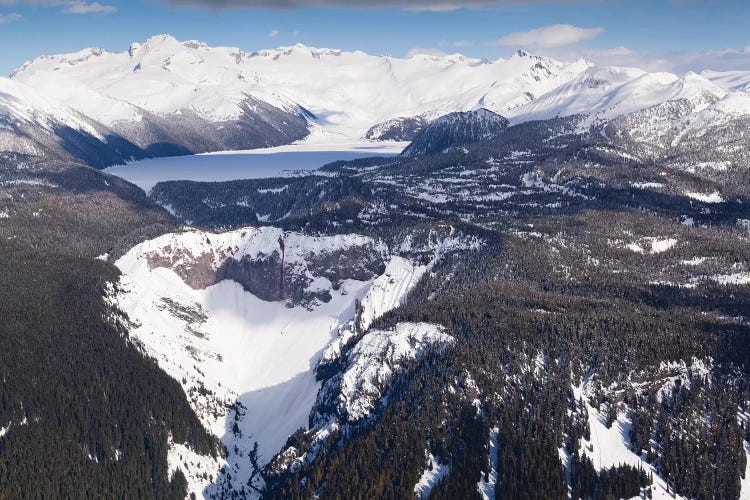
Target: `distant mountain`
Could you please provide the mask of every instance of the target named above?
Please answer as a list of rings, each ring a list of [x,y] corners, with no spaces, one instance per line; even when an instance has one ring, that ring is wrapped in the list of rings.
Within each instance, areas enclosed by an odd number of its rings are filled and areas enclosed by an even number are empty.
[[[4,78],[0,78],[0,153],[30,156],[55,160],[75,161],[99,167],[146,157],[147,153],[137,146],[123,139],[106,127],[74,110],[39,95],[35,90],[17,82]]]
[[[486,109],[482,108],[475,111],[451,113],[437,119],[418,134],[413,141],[403,152],[403,156],[415,156],[440,152],[452,146],[458,146],[492,138],[500,134],[508,127],[509,123],[507,119]]]
[[[727,71],[723,72],[711,71],[703,71],[701,75],[729,91],[750,90],[750,71],[744,70],[746,71]]]
[[[644,109],[669,101],[685,100],[690,103],[691,109],[698,110],[724,97],[727,92],[712,82],[694,73],[689,73],[682,78],[668,73],[649,73],[636,69],[609,67],[591,67],[576,78],[543,96],[518,111],[512,119],[516,123],[532,120],[537,120],[576,115],[586,115],[590,124],[603,122],[630,113]]]
[[[565,63],[520,52],[511,57],[490,62],[457,55],[442,57],[419,55],[406,59],[298,45],[249,53],[236,48],[213,48],[196,41],[181,42],[165,34],[131,45],[127,51],[114,53],[90,48],[71,54],[39,57],[20,66],[12,77],[104,124],[140,146],[160,154],[171,148],[198,151],[251,148],[287,143],[304,137],[310,129],[333,138],[361,139],[371,127],[388,120],[421,116],[427,113],[434,117],[457,111],[467,111],[483,107],[499,113],[524,105],[570,80],[591,65],[582,60]]]

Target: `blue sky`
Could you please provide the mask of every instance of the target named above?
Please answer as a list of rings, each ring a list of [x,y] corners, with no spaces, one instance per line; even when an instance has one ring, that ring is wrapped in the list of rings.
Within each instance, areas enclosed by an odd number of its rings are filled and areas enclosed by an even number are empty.
[[[115,51],[126,50],[131,41],[141,41],[155,34],[168,33],[180,39],[198,39],[212,45],[230,45],[249,50],[301,43],[308,45],[402,56],[412,52],[448,53],[459,52],[476,57],[499,58],[518,48],[559,58],[584,57],[601,64],[621,64],[676,71],[711,69],[750,69],[750,3],[746,0],[587,0],[576,1],[502,0],[205,0],[0,0],[0,74],[6,74],[29,58],[44,54],[69,52],[92,46]],[[287,9],[266,8],[282,1]],[[386,8],[371,6],[387,3],[403,6]]]

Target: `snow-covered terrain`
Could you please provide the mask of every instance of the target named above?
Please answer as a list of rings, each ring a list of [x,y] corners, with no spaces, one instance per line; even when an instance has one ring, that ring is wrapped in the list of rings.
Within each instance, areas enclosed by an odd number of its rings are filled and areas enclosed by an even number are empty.
[[[50,101],[49,110],[65,124],[98,137],[116,137],[130,148],[111,147],[116,153],[98,163],[113,164],[132,158],[272,147],[298,142],[342,145],[326,151],[347,151],[364,137],[379,140],[411,140],[438,118],[452,113],[488,110],[508,118],[512,124],[570,116],[583,116],[578,131],[584,134],[591,125],[604,126],[620,119],[609,137],[614,140],[660,141],[658,150],[703,140],[706,131],[750,116],[747,72],[688,74],[652,73],[632,68],[596,67],[583,60],[560,62],[519,51],[509,58],[487,61],[456,55],[441,57],[418,55],[405,59],[299,45],[249,53],[236,48],[210,47],[198,41],[181,42],[168,35],[158,35],[118,53],[89,48],[73,54],[38,57],[15,70],[12,80],[34,90],[27,102]],[[195,169],[186,179],[227,180],[239,178],[235,172],[206,177],[201,173],[215,165],[194,165],[187,161],[155,165],[160,169]],[[274,170],[294,168],[295,158],[279,157],[257,168]],[[146,188],[175,174],[149,179],[145,173],[134,170],[131,178]],[[28,104],[22,104],[20,115],[28,116]],[[155,164],[147,163],[137,168],[152,169]],[[472,141],[483,135],[471,132]],[[348,153],[335,159],[352,159]]]
[[[450,465],[440,463],[440,459],[426,450],[425,452],[426,456],[427,466],[414,488],[414,492],[418,500],[425,500],[429,497],[432,490],[443,478],[449,474],[450,470]]]
[[[160,35],[116,53],[90,48],[71,54],[40,57],[26,63],[13,73],[13,78],[32,85],[43,94],[51,96],[114,128],[125,122],[137,122],[150,115],[169,116],[188,111],[209,122],[232,121],[243,115],[243,104],[250,97],[286,111],[303,114],[327,131],[332,137],[362,138],[371,126],[389,119],[432,113],[436,116],[483,107],[502,113],[522,105],[568,81],[590,65],[582,60],[564,63],[519,52],[511,57],[490,62],[457,55],[441,57],[418,55],[405,59],[299,45],[249,53],[236,48],[221,47],[213,48],[196,41],[181,42],[168,35]]]
[[[750,90],[750,71],[730,71],[720,72],[707,70],[702,72],[701,75],[728,90],[734,91],[745,90]]]
[[[121,162],[127,159],[145,157],[146,153],[136,146],[115,136],[110,130],[86,116],[52,98],[45,97],[35,89],[16,81],[0,77],[0,154],[20,154],[46,159],[59,159],[81,161],[94,166],[101,166]]]
[[[683,497],[674,494],[662,477],[660,477],[654,467],[645,460],[645,454],[639,455],[632,451],[630,437],[631,422],[625,413],[618,412],[618,416],[611,427],[607,427],[605,413],[599,409],[586,402],[586,408],[591,435],[589,440],[582,438],[580,442],[580,452],[588,457],[597,471],[623,465],[628,465],[639,468],[653,474],[653,483],[650,487],[651,491],[651,498],[660,499],[679,499]],[[586,379],[581,386],[572,388],[576,398],[584,401],[591,394],[589,385]],[[665,388],[673,381],[667,378],[664,382]]]
[[[288,436],[301,427],[306,427],[319,387],[314,371],[322,352],[336,337],[341,326],[355,319],[355,301],[361,301],[373,317],[399,305],[425,268],[416,267],[401,257],[394,257],[380,276],[362,272],[361,259],[376,261],[382,249],[368,238],[355,235],[315,238],[271,228],[247,229],[219,234],[190,231],[167,235],[138,245],[116,262],[123,274],[112,299],[128,315],[132,325],[130,335],[173,377],[181,382],[190,401],[206,428],[223,440],[229,451],[226,463],[199,456],[181,445],[173,445],[170,460],[172,470],[180,466],[189,478],[190,490],[201,496],[205,490],[213,491],[227,481],[238,488],[249,483],[256,489],[264,485],[257,473],[282,447]],[[284,271],[289,275],[299,275],[305,289],[320,297],[301,306],[287,300],[264,300],[258,296],[272,295],[277,282],[265,280],[265,289],[252,293],[252,278],[243,284],[231,279],[220,279],[228,261],[246,264],[249,273],[261,274],[264,262],[274,267],[280,252],[279,239],[284,239]],[[414,340],[445,337],[431,326],[406,325],[393,332],[373,332],[372,341],[365,343],[353,366],[365,368],[370,366],[363,350],[388,347],[398,359],[416,355],[409,343]],[[333,256],[339,263],[337,283],[332,283],[331,268],[315,266],[316,259]],[[221,464],[231,469],[231,479],[218,475]],[[381,368],[372,377],[386,377]],[[288,275],[286,283],[294,283],[298,279]],[[356,261],[344,263],[352,255]]]
[[[498,436],[498,428],[494,428],[490,430],[489,445],[489,462],[492,469],[482,476],[477,486],[478,486],[479,492],[483,500],[491,500],[495,499],[496,490],[498,475],[499,447]]]
[[[382,389],[394,377],[394,369],[407,360],[421,357],[429,348],[439,348],[452,341],[452,337],[446,334],[437,326],[424,323],[400,323],[391,331],[371,330],[361,339],[347,356],[348,367],[342,376],[340,402],[343,410],[350,420],[358,420],[366,417],[374,408],[375,403],[383,396]]]
[[[744,476],[741,481],[742,485],[741,488],[740,499],[750,499],[750,444],[745,440],[743,444],[747,459],[747,463],[745,472]]]
[[[102,139],[97,130],[85,119],[73,110],[50,99],[45,98],[32,88],[7,78],[0,77],[0,123],[4,123],[3,129],[11,122],[22,123],[43,128],[49,132],[53,132],[54,127],[63,125],[85,132]]]
[[[694,73],[689,73],[681,78],[669,73],[647,73],[638,69],[607,67],[592,67],[583,72],[576,78],[521,109],[512,117],[515,123],[531,120],[549,119],[560,116],[588,115],[590,124],[605,121],[670,101],[686,100],[690,102],[693,110],[698,111],[726,96],[727,92],[707,79]]]
[[[253,150],[219,152],[206,154],[146,159],[105,169],[109,173],[123,178],[149,192],[156,183],[173,180],[182,180],[214,182],[295,175],[318,168],[328,163],[341,160],[352,160],[363,157],[382,156],[393,156],[399,154],[407,144],[398,142],[379,143],[361,142],[338,144],[325,144],[312,141],[304,141],[298,144]]]

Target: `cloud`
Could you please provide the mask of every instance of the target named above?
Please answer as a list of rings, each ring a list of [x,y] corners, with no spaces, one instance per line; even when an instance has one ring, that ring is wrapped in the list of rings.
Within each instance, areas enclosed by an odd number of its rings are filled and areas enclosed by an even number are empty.
[[[23,19],[23,16],[19,14],[15,13],[11,13],[7,14],[0,14],[0,25],[16,21]]]
[[[591,28],[583,28],[568,24],[555,24],[522,32],[518,32],[507,35],[495,41],[494,44],[506,47],[521,48],[550,48],[561,47],[575,44],[596,37],[602,33],[605,29],[599,27]]]
[[[439,49],[435,48],[424,48],[416,47],[411,49],[406,53],[405,58],[409,58],[413,57],[417,55],[425,55],[439,57],[443,57],[448,55],[447,53]]]
[[[746,70],[750,65],[750,47],[693,52],[639,51],[622,46],[600,49],[587,48],[579,45],[535,50],[536,54],[545,56],[562,61],[568,61],[581,57],[599,66],[614,66],[639,68],[648,71],[664,71],[682,75],[689,71],[700,73],[707,70],[720,71]]]
[[[112,13],[118,11],[115,6],[102,4],[96,1],[92,2],[84,0],[0,0],[0,5],[28,5],[48,7],[63,7],[63,12],[70,14],[83,14],[106,13]]]
[[[352,8],[396,8],[417,11],[451,11],[463,8],[467,8],[503,4],[531,4],[554,3],[599,3],[609,0],[165,0],[169,5],[175,7],[195,7],[213,10],[223,10],[237,8],[291,9],[317,7]]]
[[[109,5],[104,5],[97,2],[87,3],[83,1],[75,1],[63,9],[64,13],[72,14],[113,13],[117,11],[116,7]]]
[[[275,29],[273,30],[272,30],[268,33],[268,37],[272,37],[271,38],[278,36],[280,33],[280,31]]]
[[[682,74],[688,71],[700,72],[705,70],[722,71],[747,70],[750,66],[750,47],[744,48],[697,52],[663,54],[663,58],[668,60],[671,64],[671,71]]]
[[[457,40],[455,41],[441,40],[438,45],[448,47],[446,46],[462,48],[474,46],[474,42],[467,40]]]

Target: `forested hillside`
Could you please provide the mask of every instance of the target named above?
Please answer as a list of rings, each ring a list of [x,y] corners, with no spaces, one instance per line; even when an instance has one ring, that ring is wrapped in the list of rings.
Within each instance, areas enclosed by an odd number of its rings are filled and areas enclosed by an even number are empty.
[[[687,498],[739,498],[746,467],[748,386],[747,309],[750,251],[746,220],[750,219],[742,186],[722,182],[719,176],[633,160],[630,144],[606,147],[575,133],[576,119],[513,126],[497,138],[428,156],[335,163],[307,177],[208,184],[172,182],[158,185],[151,195],[181,216],[214,227],[239,226],[259,214],[280,227],[317,232],[369,234],[399,251],[440,242],[440,231],[477,238],[481,243],[471,250],[445,251],[402,305],[343,342],[340,355],[317,366],[322,387],[308,427],[295,434],[265,472],[268,497],[399,498],[412,495],[424,481],[434,498],[467,498],[494,495],[498,498],[614,498],[674,493]],[[454,341],[397,367],[399,376],[383,380],[376,394],[383,395],[363,419],[353,418],[335,402],[349,396],[346,380],[368,335],[416,323],[439,325]]]
[[[115,267],[94,257],[153,232],[155,227],[169,227],[169,216],[151,204],[136,188],[86,167],[66,164],[58,169],[3,170],[0,194],[0,249],[3,271],[0,275],[0,436],[0,498],[99,498],[103,496],[137,498],[185,498],[186,486],[182,472],[168,474],[167,449],[169,440],[190,444],[207,455],[224,452],[214,438],[207,434],[191,409],[179,384],[167,376],[128,339],[128,320],[104,299],[119,273]]]

